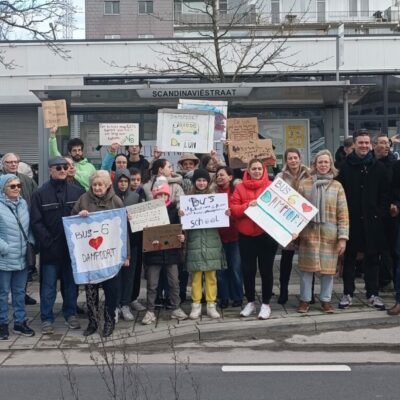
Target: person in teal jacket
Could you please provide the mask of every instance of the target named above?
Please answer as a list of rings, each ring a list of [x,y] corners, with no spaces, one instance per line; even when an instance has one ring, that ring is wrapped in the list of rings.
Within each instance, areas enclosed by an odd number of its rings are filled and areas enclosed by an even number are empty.
[[[88,191],[90,186],[89,181],[90,176],[96,171],[95,167],[84,157],[83,152],[84,144],[82,140],[78,138],[74,138],[69,141],[67,145],[69,154],[73,160],[75,165],[76,171],[75,178],[84,189]],[[55,135],[58,127],[55,127],[50,129],[49,146],[49,155],[50,159],[61,155],[58,149],[57,145],[57,141]]]
[[[11,289],[12,299],[14,326],[13,332],[19,334],[26,336],[34,336],[35,332],[27,326],[26,320],[25,303],[25,288],[28,274],[28,270],[26,261],[27,243],[25,236],[33,245],[34,239],[29,227],[29,215],[28,206],[25,200],[20,196],[21,188],[21,182],[17,176],[13,174],[5,174],[0,176],[0,340],[5,340],[9,338],[8,323],[8,296]]]

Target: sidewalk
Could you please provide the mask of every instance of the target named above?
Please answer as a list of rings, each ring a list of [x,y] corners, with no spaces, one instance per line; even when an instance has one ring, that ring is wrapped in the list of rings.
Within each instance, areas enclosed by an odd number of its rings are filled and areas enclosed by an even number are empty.
[[[291,284],[289,288],[289,301],[284,307],[276,303],[279,292],[279,267],[276,262],[274,273],[275,278],[274,291],[275,295],[271,302],[272,314],[270,320],[262,321],[256,320],[256,315],[248,318],[239,318],[240,308],[230,308],[221,310],[221,319],[213,320],[204,315],[199,321],[186,320],[181,322],[169,319],[169,310],[158,310],[156,314],[158,318],[156,324],[144,326],[140,323],[146,311],[135,313],[135,320],[131,322],[120,321],[117,325],[113,336],[104,341],[104,345],[112,347],[122,345],[146,347],[150,345],[170,343],[172,338],[177,343],[227,339],[244,340],[267,338],[275,334],[311,333],[333,330],[346,330],[380,326],[398,325],[400,321],[399,317],[390,317],[384,312],[368,307],[365,296],[363,279],[358,279],[353,304],[348,310],[338,310],[337,305],[342,292],[342,282],[335,278],[332,302],[335,307],[335,313],[328,315],[322,312],[318,298],[319,290],[319,281],[317,277],[315,287],[316,303],[311,305],[310,312],[306,315],[295,313],[299,298],[299,277],[296,267],[292,273]],[[28,350],[84,350],[103,341],[97,333],[86,339],[82,334],[87,324],[86,316],[80,316],[81,330],[71,330],[65,325],[61,310],[61,298],[58,294],[55,309],[56,315],[54,335],[41,335],[39,304],[26,307],[31,327],[37,332],[34,337],[21,337],[12,333],[12,323],[10,323],[10,338],[6,341],[0,341],[0,366],[6,355],[15,351]],[[39,301],[39,286],[37,280],[30,284],[28,290],[31,296]],[[381,293],[387,308],[394,304],[394,293]],[[143,280],[140,299],[145,299],[145,282]],[[78,302],[82,305],[85,301],[84,291],[81,291]],[[182,307],[189,314],[191,304],[188,300]],[[202,313],[206,313],[204,304]],[[259,279],[257,287],[259,289]]]

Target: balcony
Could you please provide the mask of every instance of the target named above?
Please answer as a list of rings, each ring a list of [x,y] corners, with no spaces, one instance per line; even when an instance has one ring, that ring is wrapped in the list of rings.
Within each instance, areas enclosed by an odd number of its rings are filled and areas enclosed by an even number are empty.
[[[174,12],[174,26],[198,26],[207,25],[211,24],[211,20],[210,16],[204,13],[188,13]],[[234,17],[236,25],[253,25],[257,23],[258,14],[254,12],[248,12],[235,15]],[[232,23],[233,14],[220,13],[219,17],[220,25],[225,25]]]

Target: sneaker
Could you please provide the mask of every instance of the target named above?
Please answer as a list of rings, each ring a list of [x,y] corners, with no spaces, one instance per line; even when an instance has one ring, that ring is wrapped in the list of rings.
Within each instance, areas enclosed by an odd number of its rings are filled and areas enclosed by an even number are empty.
[[[171,319],[176,319],[180,321],[185,320],[189,317],[187,315],[181,308],[177,308],[171,312]]]
[[[256,311],[255,303],[253,302],[249,302],[245,307],[240,313],[240,316],[245,317],[249,317],[250,315],[255,313]]]
[[[202,304],[200,303],[192,303],[191,311],[189,317],[189,318],[194,320],[200,318],[202,310]]]
[[[145,311],[146,309],[146,307],[141,304],[138,300],[134,300],[131,304],[134,311]]]
[[[27,324],[25,320],[23,323],[14,323],[13,332],[27,337],[31,337],[35,335],[35,333]]]
[[[339,304],[339,308],[342,309],[346,309],[350,306],[352,305],[352,296],[344,294],[340,300]]]
[[[10,337],[9,336],[8,324],[0,324],[0,340],[6,340]]]
[[[131,311],[129,306],[125,305],[126,306],[122,306],[121,309],[122,318],[126,321],[133,321],[134,319],[134,317]]]
[[[115,317],[114,315],[115,324],[118,324],[120,315],[121,315],[121,310],[118,306],[115,310]]]
[[[25,305],[36,305],[37,303],[38,302],[27,294],[25,294]]]
[[[75,329],[73,330],[80,329],[80,326],[81,328],[79,321],[75,315],[72,315],[67,319],[65,323],[70,329]]]
[[[263,320],[265,320],[269,318],[271,314],[271,309],[269,305],[267,304],[262,304],[261,307],[260,311],[258,315],[258,319]]]
[[[50,321],[46,321],[42,322],[42,334],[53,334],[54,332],[54,327],[52,322]]]
[[[156,321],[156,317],[153,311],[147,311],[143,319],[142,318],[142,323],[143,325],[147,325],[151,324]]]
[[[300,301],[300,302],[296,310],[298,314],[299,313],[304,314],[308,312],[310,307],[308,302]]]
[[[371,307],[373,307],[379,310],[385,310],[385,306],[382,300],[379,296],[376,296],[372,295],[368,300],[368,305]]]
[[[207,306],[207,314],[210,318],[217,319],[221,317],[219,313],[216,308],[216,304],[214,303],[208,303]]]

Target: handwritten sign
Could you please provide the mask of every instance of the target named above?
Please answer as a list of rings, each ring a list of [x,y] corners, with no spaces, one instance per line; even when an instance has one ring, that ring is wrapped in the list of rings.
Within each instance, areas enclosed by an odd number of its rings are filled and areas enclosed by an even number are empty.
[[[313,205],[285,182],[281,178],[277,178],[273,182],[257,199],[257,206],[248,207],[245,213],[280,244],[285,247],[292,241],[292,234],[299,234],[315,215],[319,211]]]
[[[209,112],[194,110],[178,110],[162,109],[158,111],[157,134],[157,145],[160,150],[164,152],[168,151],[179,152],[208,153],[213,149],[213,141],[214,123],[215,119],[213,113]]]
[[[180,208],[184,211],[184,215],[181,218],[183,229],[197,229],[223,227],[229,227],[229,218],[225,213],[228,208],[228,198],[226,193],[222,193],[218,194],[193,195],[185,196],[180,196]]]
[[[139,145],[139,124],[135,123],[99,123],[99,145],[110,145],[114,143],[117,143],[121,145]]]
[[[195,109],[214,113],[215,118],[214,131],[214,141],[218,142],[222,140],[225,141],[226,139],[226,125],[228,109],[228,102],[226,101],[196,100],[198,99],[179,99],[178,109],[191,110]]]
[[[178,240],[178,235],[182,234],[182,224],[170,224],[168,225],[151,227],[143,229],[143,252],[148,252],[178,248],[182,248],[182,243]],[[158,244],[154,244],[155,241]]]
[[[150,200],[152,201],[144,202],[126,207],[126,211],[127,211],[131,229],[132,232],[143,231],[144,228],[162,225],[170,224],[170,222],[167,210],[165,203],[163,199]]]
[[[111,278],[117,274],[127,257],[127,233],[126,212],[124,208],[90,213],[88,217],[81,217],[77,216],[67,217],[63,217],[63,223],[68,245],[71,261],[74,279],[76,284],[98,283]]]
[[[229,164],[231,168],[245,168],[250,160],[254,158],[261,160],[268,165],[275,165],[275,157],[272,146],[272,141],[269,139],[258,139],[256,140],[252,140],[229,142],[228,147],[229,160]]]
[[[256,117],[252,117],[250,118],[229,118],[227,122],[228,133],[228,137],[230,141],[237,141],[258,140],[258,121]]]
[[[68,126],[68,120],[66,102],[63,98],[62,100],[44,101],[42,103],[42,108],[45,128],[51,128],[55,126],[60,127]]]

